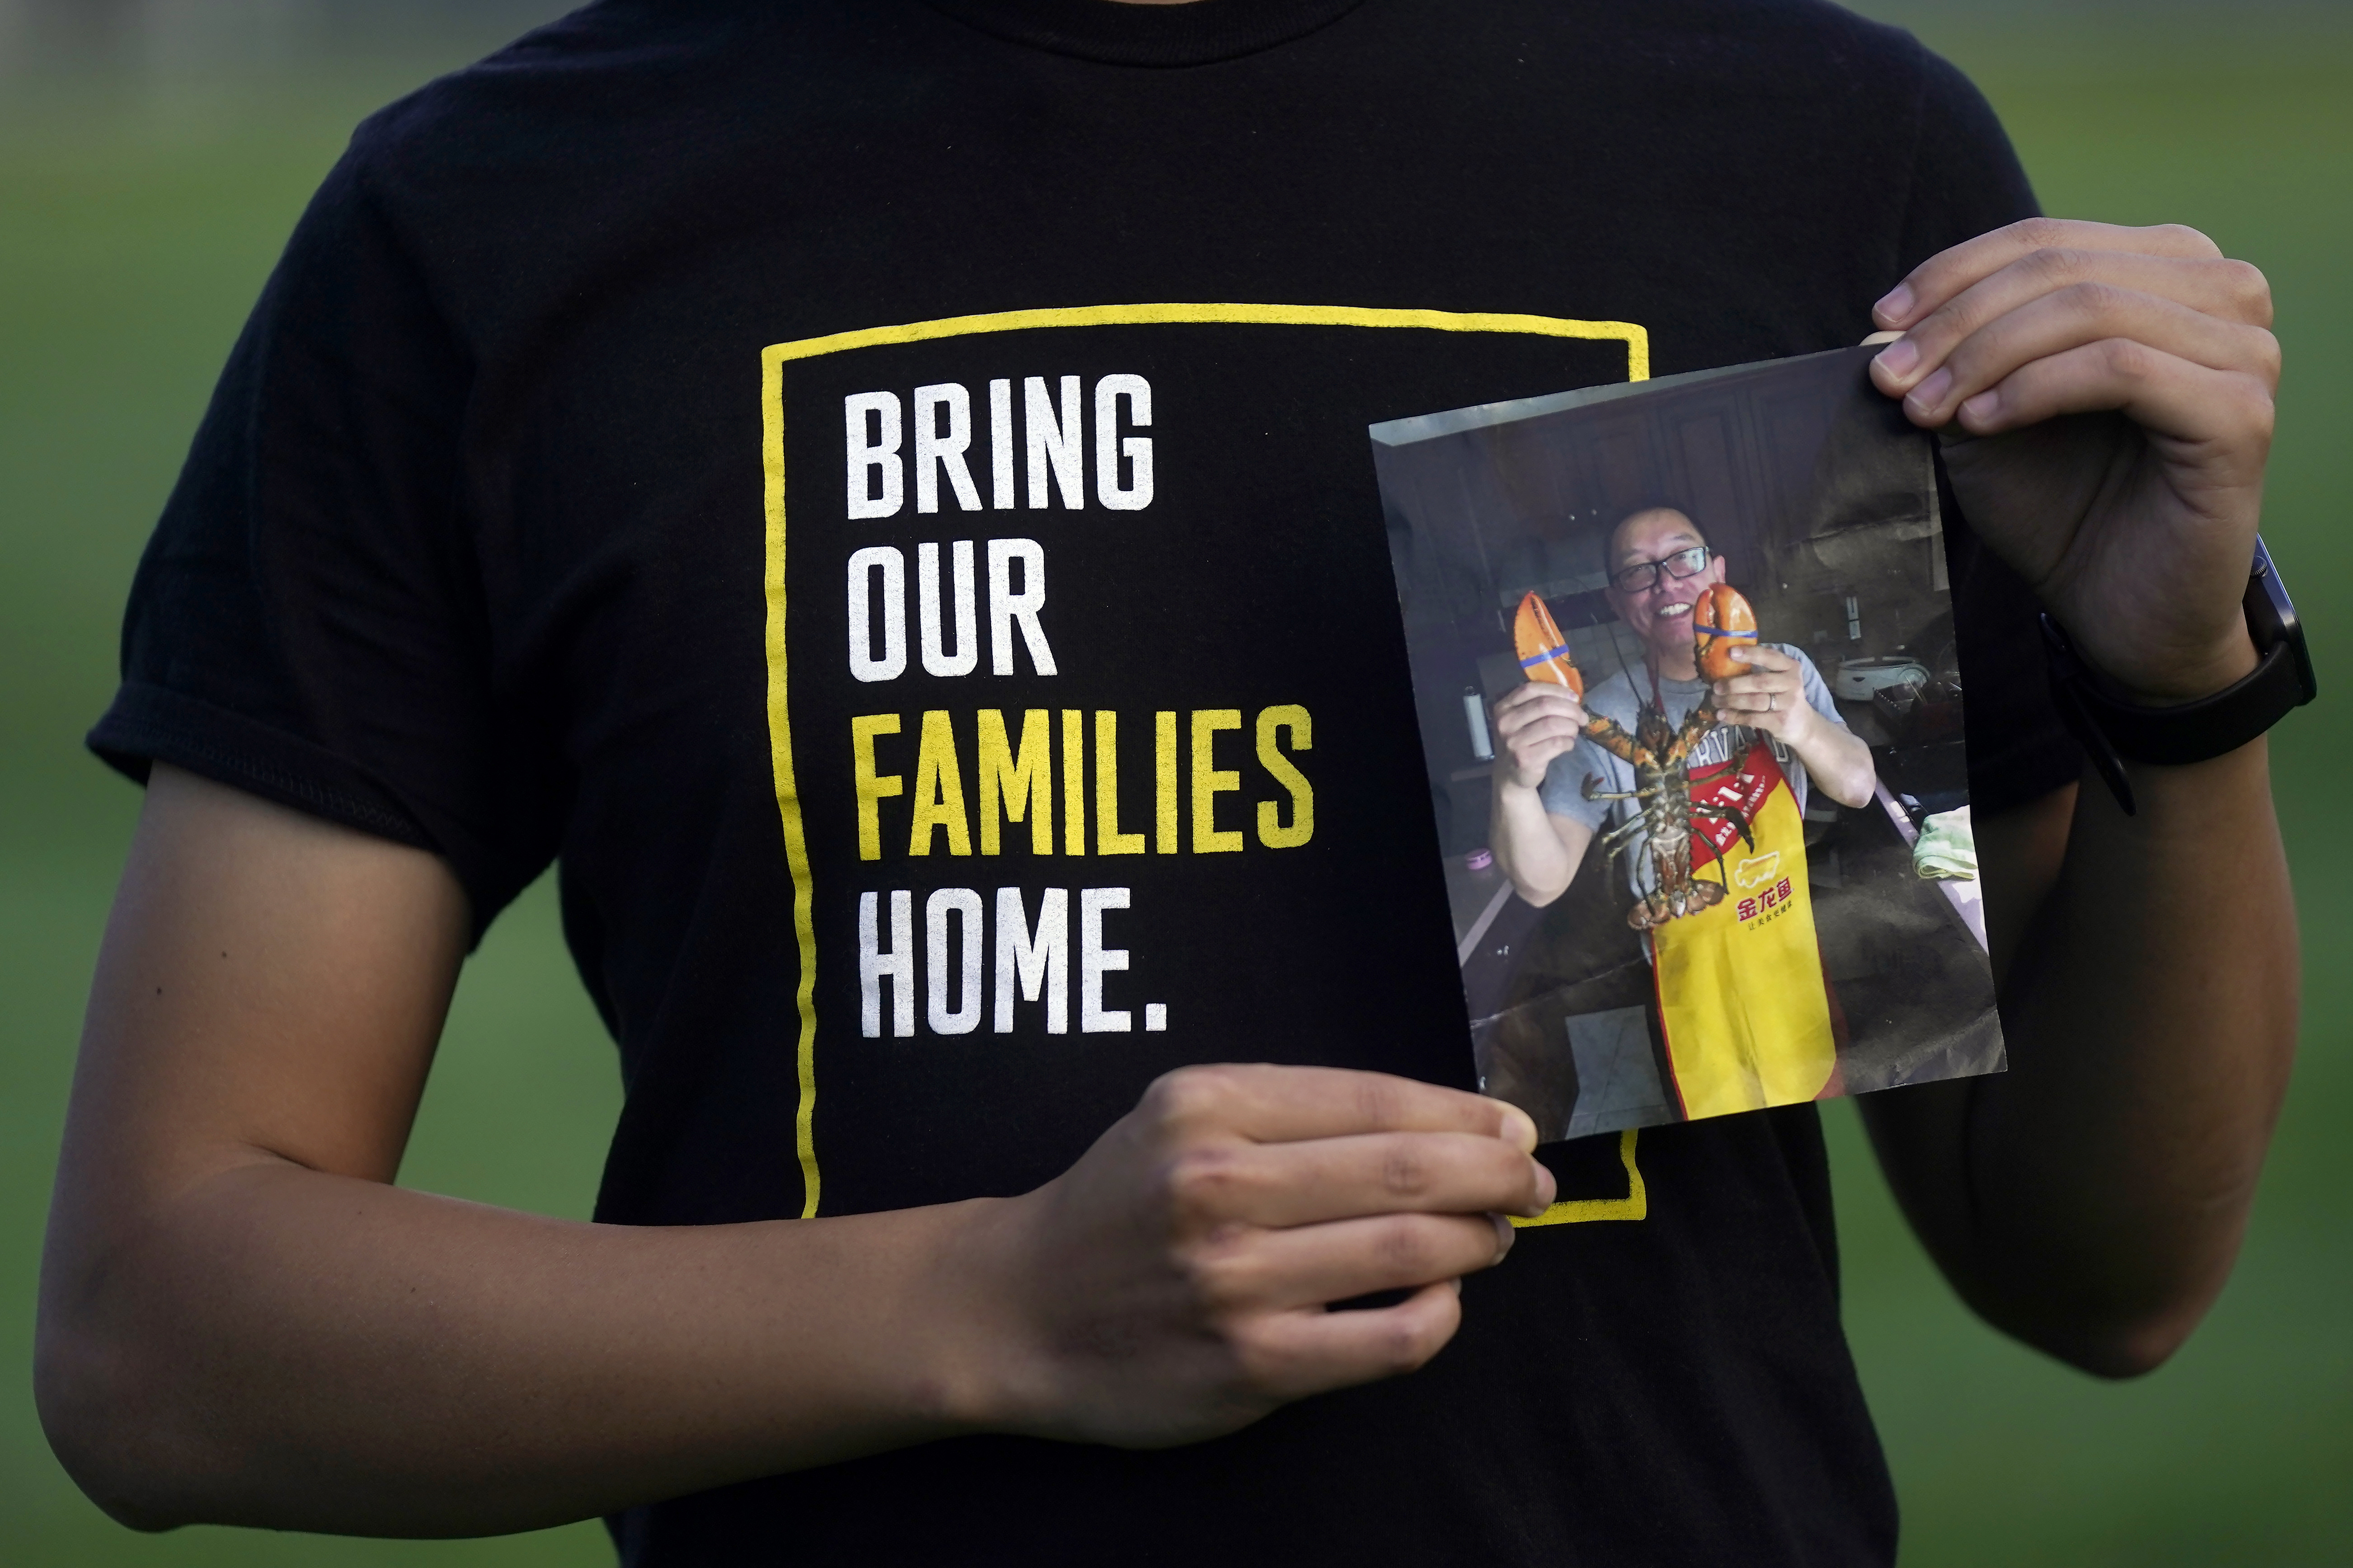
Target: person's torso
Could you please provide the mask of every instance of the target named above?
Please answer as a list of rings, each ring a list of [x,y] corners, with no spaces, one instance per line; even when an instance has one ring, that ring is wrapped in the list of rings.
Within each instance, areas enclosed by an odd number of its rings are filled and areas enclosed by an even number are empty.
[[[1905,147],[1861,132],[1911,89],[1834,58],[1906,58],[1826,10],[1715,5],[1637,21],[1609,7],[1371,1],[1288,43],[1221,61],[1163,69],[1056,55],[910,4],[593,10],[533,48],[428,95],[378,182],[465,332],[478,371],[465,483],[502,700],[551,761],[569,937],[621,1049],[628,1091],[598,1211],[619,1223],[696,1223],[851,1213],[1028,1190],[1063,1169],[1164,1070],[1227,1058],[1348,1065],[1470,1087],[1471,1060],[1366,426],[1402,415],[1841,345],[1894,273]],[[1308,1403],[1226,1442],[1154,1456],[991,1439],[944,1444],[634,1512],[621,1528],[633,1562],[717,1562],[776,1551],[882,1563],[1018,1553],[1033,1561],[1305,1561],[1427,1551],[1491,1562],[1866,1561],[1892,1551],[1892,1501],[1838,1328],[1821,1149],[1808,1110],[1556,1147],[1563,1194],[1595,1217],[1529,1231],[1505,1269],[1470,1283],[1461,1338],[1416,1378]],[[497,130],[471,140],[434,134],[440,113]]]
[[[1646,668],[1638,679],[1635,670],[1618,671],[1595,684],[1584,701],[1588,713],[1611,720],[1630,735],[1639,733],[1642,710],[1652,706],[1663,714],[1670,731],[1679,729],[1712,689],[1705,680],[1661,678],[1653,682]],[[1762,744],[1769,749],[1801,814],[1809,800],[1810,776],[1802,760],[1778,738],[1745,726],[1718,723],[1693,741],[1683,765],[1695,777],[1719,771],[1744,755],[1748,746]],[[1582,741],[1553,766],[1579,791],[1587,776],[1595,779],[1595,792],[1630,796],[1640,783],[1631,765],[1591,742]],[[1766,644],[1799,660],[1809,689],[1820,684],[1805,653],[1787,644]],[[1609,816],[1621,822],[1640,814],[1632,799],[1614,801]],[[1824,717],[1843,723],[1834,710]]]

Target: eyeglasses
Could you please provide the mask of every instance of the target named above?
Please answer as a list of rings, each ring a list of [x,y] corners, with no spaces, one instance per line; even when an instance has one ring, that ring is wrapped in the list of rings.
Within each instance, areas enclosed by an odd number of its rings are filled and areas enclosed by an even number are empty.
[[[1708,546],[1701,545],[1685,549],[1656,561],[1636,563],[1614,573],[1611,581],[1621,593],[1635,594],[1648,591],[1657,584],[1662,568],[1674,579],[1688,579],[1704,571],[1713,553]]]

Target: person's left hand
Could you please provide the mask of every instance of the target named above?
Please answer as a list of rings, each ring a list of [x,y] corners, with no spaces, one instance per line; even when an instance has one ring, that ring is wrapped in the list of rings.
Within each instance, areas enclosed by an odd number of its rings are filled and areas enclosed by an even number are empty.
[[[1873,379],[1920,426],[1948,431],[1945,462],[1963,509],[1978,535],[2021,574],[2092,665],[2144,702],[2172,705],[2209,694],[2243,677],[2255,662],[2241,608],[2253,555],[2280,365],[2269,287],[2256,268],[2226,258],[2206,236],[2182,226],[2133,227],[2034,218],[1964,243],[1925,262],[1873,309],[1878,326],[1905,333],[1873,362]]]
[[[1712,683],[1715,710],[1721,721],[1748,727],[1777,738],[1793,748],[1801,742],[1803,731],[1819,718],[1805,697],[1799,661],[1774,647],[1761,645],[1734,648],[1731,656],[1747,665],[1750,672]]]

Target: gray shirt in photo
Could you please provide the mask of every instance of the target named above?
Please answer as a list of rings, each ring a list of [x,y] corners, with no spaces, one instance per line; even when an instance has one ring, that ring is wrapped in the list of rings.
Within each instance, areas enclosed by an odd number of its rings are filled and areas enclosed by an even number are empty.
[[[1579,822],[1595,831],[1637,814],[1634,801],[1588,801],[1582,792],[1585,779],[1594,778],[1599,792],[1628,792],[1635,788],[1633,768],[1589,740],[1581,737],[1574,748],[1551,762],[1539,794],[1546,812]],[[1695,743],[1688,765],[1695,771],[1730,761],[1744,739],[1766,741],[1788,781],[1801,814],[1808,801],[1809,783],[1805,766],[1778,741],[1741,727],[1720,726]],[[1611,719],[1630,734],[1636,732],[1640,709],[1647,691],[1639,693],[1632,672],[1620,671],[1589,689],[1584,700],[1588,713]],[[1842,730],[1847,728],[1826,685],[1810,659],[1796,646],[1767,644],[1798,661],[1804,697],[1816,712]],[[1670,725],[1678,725],[1709,691],[1708,681],[1661,679],[1657,689]],[[1643,891],[1648,871],[1642,847],[1646,835],[1637,832],[1623,857],[1630,886],[1638,894]],[[1648,687],[1648,669],[1640,678]]]

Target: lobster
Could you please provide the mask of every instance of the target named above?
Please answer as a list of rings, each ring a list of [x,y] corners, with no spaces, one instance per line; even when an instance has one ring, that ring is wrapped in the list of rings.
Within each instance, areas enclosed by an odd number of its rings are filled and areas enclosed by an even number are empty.
[[[1753,827],[1736,805],[1696,803],[1692,796],[1688,761],[1692,748],[1719,723],[1711,693],[1677,727],[1670,727],[1662,708],[1642,703],[1634,734],[1607,717],[1589,716],[1581,732],[1633,768],[1637,786],[1630,792],[1598,791],[1589,774],[1581,790],[1587,801],[1633,801],[1636,814],[1601,835],[1609,866],[1641,839],[1648,846],[1651,885],[1627,916],[1630,926],[1644,931],[1721,902],[1725,888],[1693,877],[1691,844],[1694,816],[1731,823],[1753,851]],[[1712,584],[1694,606],[1695,656],[1707,679],[1728,679],[1743,668],[1730,658],[1730,645],[1757,640],[1753,612],[1745,598],[1726,584]],[[1563,685],[1581,698],[1585,686],[1564,638],[1540,596],[1530,591],[1518,606],[1514,627],[1516,654],[1530,680]],[[1732,763],[1736,774],[1747,757],[1745,742]]]
[[[1633,768],[1637,786],[1631,791],[1598,791],[1593,776],[1586,777],[1580,793],[1588,801],[1633,801],[1637,813],[1601,835],[1608,864],[1612,865],[1641,837],[1647,846],[1651,872],[1649,890],[1640,892],[1627,923],[1642,932],[1720,902],[1727,892],[1722,883],[1695,879],[1691,869],[1694,816],[1710,817],[1734,825],[1752,851],[1755,846],[1752,826],[1737,805],[1694,801],[1687,762],[1693,746],[1718,723],[1711,695],[1690,711],[1681,725],[1671,729],[1662,710],[1649,703],[1641,705],[1635,734],[1602,715],[1588,718],[1582,733]],[[1736,774],[1747,756],[1745,743],[1732,762]]]

